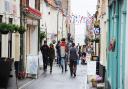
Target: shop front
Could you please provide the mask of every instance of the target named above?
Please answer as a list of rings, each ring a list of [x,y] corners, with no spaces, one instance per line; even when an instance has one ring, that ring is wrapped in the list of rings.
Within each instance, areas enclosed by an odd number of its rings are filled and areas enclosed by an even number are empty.
[[[34,74],[32,73],[31,72],[31,71],[28,71],[32,69],[30,68],[32,67],[28,66],[30,62],[30,60],[29,58],[34,58],[32,59],[31,60],[31,62],[37,62],[32,64],[36,64],[37,65],[38,64],[38,60],[36,60],[38,55],[39,49],[38,51],[39,41],[39,35],[38,35],[40,31],[39,29],[40,27],[39,28],[40,24],[41,14],[37,9],[30,8],[32,7],[27,7],[26,9],[25,7],[24,16],[25,14],[25,19],[26,31],[24,35],[24,49],[25,47],[24,52],[24,56],[25,62],[24,62],[26,66],[27,71],[25,71],[29,74]],[[36,66],[36,70],[32,70],[35,71],[36,71],[35,73],[34,71],[35,75],[37,71],[37,67],[39,66]]]

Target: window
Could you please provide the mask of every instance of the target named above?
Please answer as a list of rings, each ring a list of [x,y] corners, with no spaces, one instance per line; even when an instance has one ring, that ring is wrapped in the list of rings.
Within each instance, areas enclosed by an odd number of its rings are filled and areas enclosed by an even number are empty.
[[[2,23],[2,21],[3,15],[0,15],[0,23]]]
[[[26,0],[26,5],[28,8],[29,4],[29,0]]]
[[[9,23],[12,24],[13,22],[13,18],[9,18]]]
[[[41,10],[40,9],[40,0],[35,0],[35,9]]]

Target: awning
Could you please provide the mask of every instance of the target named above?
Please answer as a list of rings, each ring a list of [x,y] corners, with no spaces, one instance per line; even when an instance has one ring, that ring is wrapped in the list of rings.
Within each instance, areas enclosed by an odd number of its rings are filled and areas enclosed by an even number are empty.
[[[37,18],[35,17],[41,18],[41,14],[42,15],[40,11],[36,9],[30,8],[32,7],[29,7],[25,8],[25,10],[26,14],[34,18]]]
[[[53,0],[43,0],[46,2],[50,5],[54,7],[56,7],[55,1]]]

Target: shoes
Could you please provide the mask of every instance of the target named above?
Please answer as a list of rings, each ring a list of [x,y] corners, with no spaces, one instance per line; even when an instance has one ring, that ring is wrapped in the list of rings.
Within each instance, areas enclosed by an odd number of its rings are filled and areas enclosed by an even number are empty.
[[[74,77],[76,77],[76,73],[74,73]]]
[[[66,73],[68,70],[65,70]]]
[[[50,75],[52,72],[52,70],[50,70]]]

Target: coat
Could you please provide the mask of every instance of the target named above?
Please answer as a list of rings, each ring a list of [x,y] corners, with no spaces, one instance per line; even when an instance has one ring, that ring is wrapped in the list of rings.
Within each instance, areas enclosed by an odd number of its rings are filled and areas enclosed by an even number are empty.
[[[55,51],[54,47],[50,47],[49,50],[49,59],[52,59],[52,61],[55,57]]]

